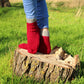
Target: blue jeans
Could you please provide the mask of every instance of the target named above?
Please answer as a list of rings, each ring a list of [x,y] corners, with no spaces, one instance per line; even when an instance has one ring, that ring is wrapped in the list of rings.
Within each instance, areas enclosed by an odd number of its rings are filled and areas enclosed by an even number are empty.
[[[37,23],[40,29],[44,28],[48,28],[48,13],[47,6],[45,0],[23,0],[24,12],[25,10],[26,18],[29,19],[37,19]]]

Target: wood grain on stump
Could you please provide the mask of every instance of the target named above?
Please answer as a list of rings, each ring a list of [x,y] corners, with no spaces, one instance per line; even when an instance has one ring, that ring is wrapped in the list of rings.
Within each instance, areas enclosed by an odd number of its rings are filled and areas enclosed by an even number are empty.
[[[14,70],[15,74],[20,76],[25,75],[29,77],[32,77],[37,80],[43,80],[53,82],[61,80],[59,79],[66,81],[68,80],[76,74],[72,72],[74,72],[78,71],[79,64],[80,64],[79,60],[79,56],[77,55],[76,54],[73,58],[70,54],[69,56],[62,48],[55,47],[57,48],[54,48],[50,54],[43,54],[38,52],[37,54],[31,54],[26,51],[28,50],[22,49],[17,48],[15,51],[14,60]]]

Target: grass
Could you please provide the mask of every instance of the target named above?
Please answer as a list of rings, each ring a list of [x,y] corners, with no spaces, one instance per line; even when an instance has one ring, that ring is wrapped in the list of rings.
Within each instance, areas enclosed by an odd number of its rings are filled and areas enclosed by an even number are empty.
[[[44,84],[44,82],[39,83],[31,79],[27,79],[24,77],[25,78],[21,80],[21,78],[14,75],[12,69],[11,64],[11,60],[10,60],[14,55],[14,51],[17,47],[19,43],[23,43],[24,41],[26,44],[26,23],[25,14],[23,8],[22,3],[15,3],[17,4],[12,4],[12,7],[4,8],[0,8],[0,84]],[[78,76],[72,81],[71,82],[73,84],[84,84],[84,13],[82,12],[82,13],[80,17],[76,17],[75,14],[76,16],[77,9],[73,8],[74,9],[58,7],[59,8],[52,8],[49,3],[48,5],[49,15],[49,25],[51,47],[53,50],[53,47],[57,45],[57,46],[62,47],[65,51],[73,56],[77,54],[79,54],[80,59],[81,63],[80,72]],[[70,82],[67,82],[66,84],[70,84]],[[84,8],[81,10],[84,11]],[[59,83],[62,84],[62,83],[63,82]]]

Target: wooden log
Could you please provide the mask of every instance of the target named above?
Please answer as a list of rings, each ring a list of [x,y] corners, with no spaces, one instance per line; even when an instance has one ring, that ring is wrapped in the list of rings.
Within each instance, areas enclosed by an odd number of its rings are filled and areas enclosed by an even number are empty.
[[[52,50],[50,54],[45,54],[39,53],[39,52],[35,54],[31,54],[26,51],[28,50],[16,48],[18,49],[15,50],[14,61],[13,69],[15,74],[20,76],[25,75],[29,77],[32,77],[37,80],[43,80],[53,82],[58,81],[58,83],[60,79],[63,80],[64,80],[64,82],[71,78],[74,73],[73,72],[78,70],[78,66],[80,66],[79,57],[80,56],[76,55],[73,57],[70,55],[69,55],[66,53],[65,52],[62,48],[54,47],[56,48]]]

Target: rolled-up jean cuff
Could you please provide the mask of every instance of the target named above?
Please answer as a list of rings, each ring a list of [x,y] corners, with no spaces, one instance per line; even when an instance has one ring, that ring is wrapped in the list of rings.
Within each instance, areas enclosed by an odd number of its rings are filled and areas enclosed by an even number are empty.
[[[49,28],[48,23],[48,17],[44,17],[46,18],[38,19],[37,18],[37,23],[39,28],[41,29],[45,28]]]
[[[40,29],[46,28],[49,28],[47,25],[46,26],[42,26],[44,27]]]

